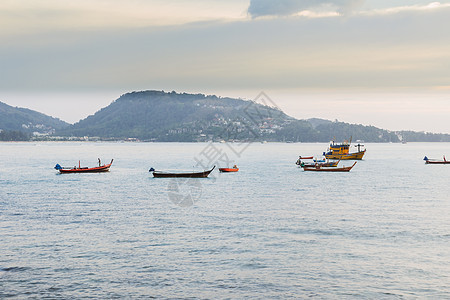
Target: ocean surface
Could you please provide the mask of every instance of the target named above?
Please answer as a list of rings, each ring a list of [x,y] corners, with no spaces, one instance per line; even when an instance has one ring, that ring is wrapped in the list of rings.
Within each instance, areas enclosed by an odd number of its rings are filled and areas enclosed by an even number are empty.
[[[450,165],[425,165],[422,157],[439,158],[446,154],[450,159],[450,143],[366,144],[367,152],[363,161],[359,161],[350,173],[326,173],[304,172],[294,164],[298,156],[320,155],[329,144],[278,143],[254,144],[160,143],[44,142],[39,143],[0,143],[0,298],[22,299],[27,298],[74,299],[91,298],[159,298],[224,299],[260,298],[279,299],[316,297],[323,299],[450,299]],[[160,170],[201,170],[213,164],[220,166],[238,164],[239,173],[221,174],[216,170],[206,179],[181,179],[155,178],[148,171],[150,167]],[[66,166],[96,166],[98,157],[104,164],[114,159],[110,172],[97,174],[58,174],[53,168],[56,163]]]

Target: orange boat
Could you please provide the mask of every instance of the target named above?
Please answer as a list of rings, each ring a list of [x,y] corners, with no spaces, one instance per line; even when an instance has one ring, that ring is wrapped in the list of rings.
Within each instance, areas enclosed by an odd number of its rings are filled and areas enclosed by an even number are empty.
[[[235,165],[234,164],[233,168],[219,168],[219,171],[222,172],[235,172],[239,171],[239,168]]]
[[[81,167],[80,161],[79,160],[79,165],[78,167],[68,168],[62,167],[58,164],[57,163],[55,167],[53,167],[61,173],[91,173],[108,172],[113,162],[113,158],[110,163],[105,165],[101,165],[101,162],[99,158],[99,166],[90,168],[88,167]]]

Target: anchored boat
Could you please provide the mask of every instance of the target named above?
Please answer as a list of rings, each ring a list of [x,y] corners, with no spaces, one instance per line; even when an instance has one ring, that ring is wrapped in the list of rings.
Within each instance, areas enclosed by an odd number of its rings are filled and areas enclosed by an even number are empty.
[[[426,155],[424,158],[426,164],[450,164],[450,161],[448,161],[446,160],[445,156],[443,156],[443,160],[431,159],[429,159]]]
[[[102,160],[98,159],[99,163],[99,167],[81,167],[81,165],[80,160],[77,168],[76,166],[72,168],[62,167],[58,164],[57,163],[55,167],[53,167],[61,173],[93,173],[108,172],[113,162],[113,158],[109,164],[101,165],[101,161]]]
[[[348,172],[354,167],[357,162],[353,162],[355,163],[351,166],[347,167],[324,167],[319,165],[312,167],[303,167],[304,171],[309,171],[328,172]]]
[[[321,167],[337,167],[340,161],[341,160],[337,160],[335,161],[317,162],[312,163],[308,163],[302,162],[300,163],[300,167],[305,168],[305,167],[308,168],[320,166]]]
[[[314,159],[314,162],[325,162],[325,160],[318,160],[313,158],[315,157],[311,156],[299,156],[298,160],[296,161],[296,165],[300,165],[299,166],[304,162],[301,160],[310,160]]]
[[[167,178],[171,177],[174,178],[178,177],[191,178],[205,178],[214,170],[215,166],[213,166],[213,168],[209,170],[201,172],[196,172],[176,173],[160,171],[156,171],[155,169],[151,168],[148,172],[152,172],[153,176],[159,178]]]
[[[356,152],[351,153],[349,152],[351,143],[351,139],[350,138],[350,142],[345,141],[342,143],[338,144],[333,141],[331,142],[329,147],[328,152],[324,152],[323,154],[327,159],[331,159],[354,160],[362,160],[363,157],[366,151],[366,149],[360,149],[365,146],[359,143],[354,147],[358,147],[358,151]]]
[[[235,172],[239,171],[239,168],[235,165],[231,168],[219,168],[219,171],[222,172]]]

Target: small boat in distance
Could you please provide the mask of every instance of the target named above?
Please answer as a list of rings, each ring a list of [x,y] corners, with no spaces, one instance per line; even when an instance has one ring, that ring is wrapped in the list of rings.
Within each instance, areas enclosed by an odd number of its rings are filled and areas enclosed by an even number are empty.
[[[333,168],[338,166],[338,165],[341,160],[337,160],[335,161],[317,162],[311,163],[307,163],[301,162],[300,167],[305,168],[305,167],[308,168],[320,166],[321,167],[333,167]]]
[[[299,156],[299,159],[312,159],[315,157],[311,156]]]
[[[153,168],[150,168],[149,172],[153,172],[152,173],[155,178],[182,178],[180,177],[187,178],[205,178],[214,170],[215,166],[213,166],[213,168],[209,170],[201,172],[195,172],[175,173],[169,172],[157,171]]]
[[[351,142],[351,138],[350,137],[350,142],[346,141],[340,144],[337,144],[333,141],[331,142],[329,147],[328,152],[324,152],[323,154],[327,159],[331,159],[354,160],[362,160],[363,157],[366,151],[366,149],[362,150],[360,148],[365,146],[359,143],[354,147],[358,147],[358,152],[350,153],[349,154],[349,150]]]
[[[108,172],[113,162],[113,158],[110,163],[105,165],[101,165],[101,161],[102,160],[98,159],[99,163],[99,167],[90,167],[92,168],[86,167],[81,167],[80,161],[79,160],[79,165],[78,167],[74,166],[73,168],[62,167],[58,164],[53,168],[57,170],[61,173],[93,173]]]
[[[340,159],[335,161],[331,161],[327,159],[313,159],[313,156],[307,157],[305,157],[299,156],[298,160],[296,161],[296,165],[298,165],[303,168],[304,167],[314,167],[318,165],[325,167],[337,167],[337,166],[340,161]],[[313,162],[306,162],[302,161],[302,159],[307,160],[313,160]]]
[[[426,164],[450,164],[450,161],[447,161],[445,157],[446,156],[443,156],[443,160],[431,159],[430,159],[426,156],[424,157],[425,163]]]
[[[222,172],[238,172],[239,170],[239,168],[235,165],[231,168],[219,168],[219,171]]]
[[[315,158],[312,156],[299,156],[298,160],[296,162],[297,165],[301,165],[303,159],[304,160],[309,160]]]
[[[303,167],[304,171],[309,171],[334,172],[348,172],[354,167],[357,162],[353,162],[355,163],[351,166],[347,167],[339,167],[341,168],[333,167],[324,167],[319,165],[312,167]]]

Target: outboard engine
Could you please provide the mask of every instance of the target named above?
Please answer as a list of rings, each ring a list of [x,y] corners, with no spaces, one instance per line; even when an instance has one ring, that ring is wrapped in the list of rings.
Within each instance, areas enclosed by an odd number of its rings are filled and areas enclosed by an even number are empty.
[[[152,166],[149,170],[149,172],[151,172],[155,171],[155,170]]]
[[[54,169],[59,170],[63,169],[62,168],[59,164],[55,164],[57,165],[54,167]]]

